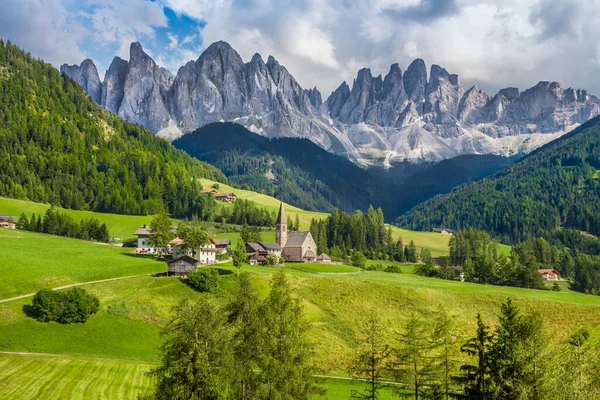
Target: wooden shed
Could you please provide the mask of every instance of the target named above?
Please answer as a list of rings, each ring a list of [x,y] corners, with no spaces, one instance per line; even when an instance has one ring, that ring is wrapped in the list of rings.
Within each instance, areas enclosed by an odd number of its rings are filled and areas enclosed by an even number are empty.
[[[185,255],[172,259],[167,262],[168,266],[167,276],[173,276],[171,275],[180,276],[188,276],[189,272],[196,270],[197,264],[197,260],[192,257]]]

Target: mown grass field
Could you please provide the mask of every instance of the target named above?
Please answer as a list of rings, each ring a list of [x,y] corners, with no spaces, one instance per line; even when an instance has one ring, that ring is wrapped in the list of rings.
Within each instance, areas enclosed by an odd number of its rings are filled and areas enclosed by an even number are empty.
[[[132,249],[93,243],[85,241],[17,230],[1,229],[0,234],[0,286],[0,300],[34,292],[43,288],[49,288],[81,282],[85,282],[110,278],[166,271],[166,264],[150,257],[131,254]]]

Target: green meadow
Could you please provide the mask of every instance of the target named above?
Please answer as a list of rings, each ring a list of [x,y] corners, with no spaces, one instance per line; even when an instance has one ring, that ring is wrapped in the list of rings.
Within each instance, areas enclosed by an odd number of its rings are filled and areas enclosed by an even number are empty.
[[[92,398],[131,398],[152,388],[151,379],[140,376],[141,371],[146,371],[159,359],[160,330],[169,318],[171,307],[182,299],[203,296],[178,278],[154,277],[149,273],[166,270],[166,263],[130,254],[127,249],[35,233],[1,230],[0,271],[5,278],[0,283],[1,299],[66,284],[141,274],[145,275],[83,286],[101,300],[101,310],[84,324],[65,325],[39,322],[31,317],[31,297],[0,304],[0,352],[22,352],[28,355],[1,355],[0,372],[0,398],[30,398],[30,393],[40,393],[40,398],[75,398],[82,390]],[[442,305],[453,315],[460,329],[459,336],[463,340],[473,334],[476,313],[481,312],[486,322],[493,324],[501,302],[512,297],[524,310],[541,312],[555,341],[560,341],[577,328],[586,326],[596,335],[600,321],[600,297],[585,295],[565,289],[559,292],[481,285],[416,276],[411,264],[400,264],[402,274],[362,271],[350,266],[311,264],[290,264],[285,269],[294,292],[304,306],[306,318],[311,324],[310,337],[315,345],[315,356],[310,361],[327,375],[346,376],[365,316],[374,311],[378,314],[391,339],[409,313],[416,310],[428,318]],[[217,266],[221,272],[220,287],[214,297],[224,304],[236,288],[237,275],[231,261]],[[270,278],[279,268],[243,265],[242,271],[249,272],[260,297],[266,296]],[[324,399],[346,398],[356,383],[343,380],[328,380],[323,384],[329,391]],[[25,372],[38,370],[40,380]],[[392,263],[369,260],[369,264],[387,265]],[[32,356],[31,353],[47,353],[56,356]],[[84,367],[88,368],[84,375],[79,374]]]

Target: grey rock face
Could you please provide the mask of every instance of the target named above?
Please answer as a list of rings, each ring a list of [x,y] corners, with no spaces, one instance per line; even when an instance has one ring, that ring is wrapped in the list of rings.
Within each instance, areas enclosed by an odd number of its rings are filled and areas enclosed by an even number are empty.
[[[126,77],[129,70],[129,66],[128,62],[118,57],[115,57],[105,75],[103,86],[101,101],[101,105],[107,110],[115,114],[118,114],[124,95]]]
[[[104,108],[130,121],[143,125],[167,138],[175,138],[214,121],[234,121],[261,135],[306,137],[328,150],[344,155],[361,164],[387,165],[395,160],[439,160],[463,154],[480,153],[511,154],[530,151],[600,113],[600,100],[581,89],[564,89],[556,82],[542,82],[522,92],[515,88],[501,89],[493,98],[474,86],[464,92],[458,76],[437,65],[432,65],[428,77],[425,61],[415,59],[403,74],[398,64],[393,64],[385,76],[373,76],[369,68],[360,69],[350,88],[344,81],[324,102],[317,88],[304,90],[285,67],[270,55],[266,62],[256,53],[247,64],[227,42],[215,42],[196,59],[181,67],[175,76],[155,63],[143,50],[139,42],[131,45],[129,62],[116,57],[107,71],[103,84],[92,61],[86,60],[79,66],[62,65],[61,71],[71,76]]]
[[[60,68],[60,72],[69,76],[75,80],[88,94],[95,102],[99,104],[101,103],[102,89],[102,83],[100,80],[98,72],[96,67],[92,60],[86,59],[79,65],[71,65],[63,64]]]

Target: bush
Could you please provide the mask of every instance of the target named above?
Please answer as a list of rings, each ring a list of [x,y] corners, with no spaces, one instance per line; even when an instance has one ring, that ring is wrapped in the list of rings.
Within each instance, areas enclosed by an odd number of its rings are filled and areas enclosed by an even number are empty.
[[[213,292],[218,289],[219,285],[219,274],[217,270],[213,268],[199,268],[198,270],[189,274],[189,281],[190,285],[196,289],[201,292]]]
[[[44,322],[55,321],[63,324],[78,323],[82,323],[86,322],[88,318],[99,310],[99,300],[94,296],[89,294],[84,290],[80,288],[73,288],[63,291],[54,291],[46,289],[38,292],[33,299],[33,307],[37,314],[37,319]]]
[[[281,265],[285,264],[285,259],[284,257],[280,257],[279,260],[279,264]]]
[[[553,286],[552,284],[551,290],[557,292],[561,291],[562,289],[560,285],[557,281],[554,281]]]
[[[434,277],[437,275],[436,270],[434,265],[428,264],[418,264],[415,268],[414,273],[421,276],[430,277]]]
[[[384,269],[383,265],[380,263],[376,264],[373,264],[365,267],[365,270],[370,271],[383,271]]]
[[[384,271],[388,273],[402,273],[400,266],[396,265],[390,265],[386,267]]]
[[[364,269],[364,268],[366,264],[366,258],[364,254],[359,251],[356,251],[352,254],[351,259],[351,265]]]
[[[279,261],[279,257],[275,254],[273,253],[269,253],[265,258],[265,265],[277,265]]]

